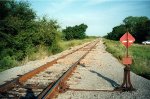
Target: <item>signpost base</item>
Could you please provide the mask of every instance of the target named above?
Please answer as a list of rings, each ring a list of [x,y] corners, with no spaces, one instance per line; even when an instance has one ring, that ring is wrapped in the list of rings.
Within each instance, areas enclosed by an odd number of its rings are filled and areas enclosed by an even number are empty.
[[[135,90],[132,85],[130,79],[130,67],[131,66],[127,65],[126,66],[124,69],[124,78],[123,82],[121,86],[114,89],[114,90],[125,91],[135,91]]]

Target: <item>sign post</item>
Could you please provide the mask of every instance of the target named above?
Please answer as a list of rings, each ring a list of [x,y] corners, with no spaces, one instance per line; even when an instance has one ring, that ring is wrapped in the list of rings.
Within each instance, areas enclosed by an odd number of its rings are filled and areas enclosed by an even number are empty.
[[[128,91],[132,91],[135,90],[132,85],[130,79],[130,66],[132,63],[132,58],[130,57],[129,56],[128,50],[129,46],[133,45],[132,44],[135,40],[133,36],[128,32],[127,32],[120,38],[120,42],[126,47],[126,55],[123,59],[123,64],[125,65],[124,72],[124,77],[123,82],[121,86],[115,89],[116,90]]]

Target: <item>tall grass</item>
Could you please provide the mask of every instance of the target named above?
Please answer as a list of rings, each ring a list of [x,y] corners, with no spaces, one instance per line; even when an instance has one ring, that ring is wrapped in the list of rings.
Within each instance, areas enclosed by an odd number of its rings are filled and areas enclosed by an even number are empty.
[[[96,38],[85,38],[87,39],[83,39],[75,40],[77,39],[67,41],[63,41],[59,42],[59,43],[63,50],[65,50],[71,47],[75,47],[74,46],[83,44],[83,43],[91,41],[95,39]]]
[[[142,76],[147,78],[150,79],[150,46],[148,45],[144,45],[134,44],[130,47],[129,48],[129,55],[133,58],[133,62],[131,66],[131,70],[135,73]],[[122,57],[124,57],[126,54],[126,49],[119,41],[115,41],[106,39],[104,39],[104,43],[106,46],[107,47],[106,50],[111,53],[117,58],[121,61]]]
[[[25,57],[23,61],[20,62],[20,65],[27,63],[27,62],[39,59],[43,59],[51,54],[52,54],[49,50],[48,52],[48,47],[47,47],[43,45],[39,45],[39,47],[38,45],[36,51],[31,53],[32,54],[29,54]]]

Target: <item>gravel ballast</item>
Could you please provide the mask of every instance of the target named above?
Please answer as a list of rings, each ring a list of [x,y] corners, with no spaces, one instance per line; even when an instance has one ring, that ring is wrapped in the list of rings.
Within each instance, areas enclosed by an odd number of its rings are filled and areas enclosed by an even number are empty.
[[[70,79],[67,82],[67,83],[70,87],[68,88],[73,89],[77,89],[96,90],[112,90],[116,87],[121,85],[123,81],[123,79],[124,65],[123,65],[115,58],[109,53],[105,51],[105,46],[104,46],[102,41],[101,41],[97,44],[96,48],[91,51],[80,63]],[[59,94],[57,98],[58,99],[150,99],[150,80],[148,80],[131,72],[131,82],[136,91],[128,92],[113,92],[93,91],[75,91],[69,90],[64,93]]]
[[[77,46],[73,47],[58,54],[47,57],[44,59],[39,60],[31,61],[24,65],[15,67],[4,71],[2,72],[0,72],[0,85],[4,84],[6,81],[11,81],[13,79],[19,77],[16,75],[22,75],[35,69],[47,63],[48,62],[49,62],[62,56],[67,54],[68,53],[69,53],[79,48],[84,46],[90,42],[87,42],[87,43]]]

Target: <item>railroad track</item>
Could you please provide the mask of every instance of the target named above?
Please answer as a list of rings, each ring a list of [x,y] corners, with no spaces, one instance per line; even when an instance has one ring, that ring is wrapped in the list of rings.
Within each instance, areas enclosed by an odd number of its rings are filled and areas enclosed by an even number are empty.
[[[97,40],[82,47],[74,51],[63,56],[48,63],[34,70],[11,81],[6,83],[6,84],[0,86],[0,98],[5,99],[11,99],[9,98],[17,99],[22,98],[20,99],[33,98],[43,99],[47,98],[48,99],[54,97],[56,93],[60,92],[64,92],[67,88],[66,82],[65,82],[79,63],[88,53],[98,42],[98,40]]]

